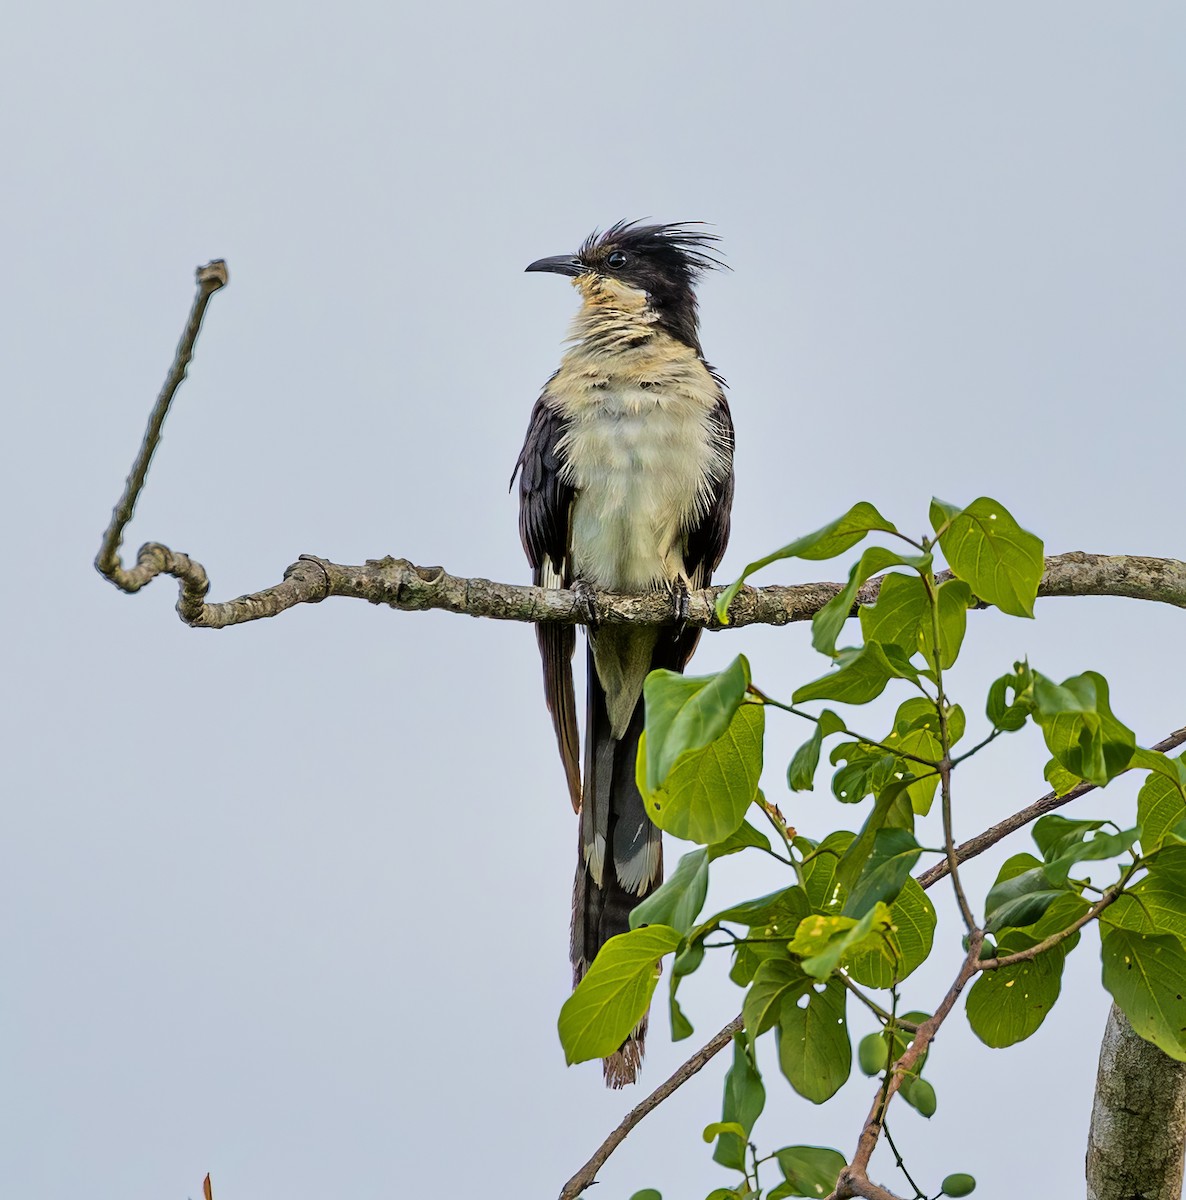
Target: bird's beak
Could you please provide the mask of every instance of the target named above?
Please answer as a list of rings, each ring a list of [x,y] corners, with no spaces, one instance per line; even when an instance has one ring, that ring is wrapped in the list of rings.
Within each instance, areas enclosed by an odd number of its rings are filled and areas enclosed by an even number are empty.
[[[533,262],[525,268],[526,272],[543,272],[554,273],[574,277],[587,273],[590,269],[575,256],[570,255],[559,255],[540,259]]]

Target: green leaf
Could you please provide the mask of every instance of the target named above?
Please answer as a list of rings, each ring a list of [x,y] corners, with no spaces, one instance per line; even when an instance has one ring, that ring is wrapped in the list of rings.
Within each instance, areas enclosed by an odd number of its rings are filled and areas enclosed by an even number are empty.
[[[994,727],[1005,732],[1015,732],[1023,727],[1035,707],[1032,694],[1033,674],[1027,663],[1019,662],[1014,664],[1014,671],[995,680],[990,687],[986,705],[986,715]]]
[[[1063,767],[1056,759],[1052,758],[1047,762],[1042,775],[1051,785],[1052,789],[1059,798],[1066,796],[1083,782],[1080,778]]]
[[[879,513],[872,504],[861,502],[852,507],[847,513],[810,534],[800,537],[772,554],[748,564],[740,577],[721,594],[716,603],[717,615],[722,624],[728,624],[727,609],[746,579],[757,571],[774,562],[793,557],[818,561],[834,557],[861,541],[869,532],[878,531],[896,533],[895,527]]]
[[[683,978],[697,970],[704,960],[706,949],[702,940],[690,940],[686,938],[675,956],[669,975],[669,1014],[671,1025],[673,1042],[682,1040],[692,1035],[694,1029],[684,1014],[676,998],[679,985]]]
[[[906,802],[908,782],[903,780],[891,783],[884,787],[876,797],[874,806],[857,837],[849,843],[836,869],[836,879],[846,890],[850,890],[855,884],[872,854],[877,833],[890,823],[901,804],[905,804],[905,814],[910,816],[910,807]]]
[[[876,605],[862,606],[859,615],[865,640],[897,645],[909,656],[922,653],[931,669],[936,667],[931,607],[926,585],[921,577],[892,573],[883,578]],[[976,602],[969,587],[962,580],[950,579],[937,588],[940,655],[938,664],[945,670],[955,663],[966,629],[966,611]]]
[[[934,496],[930,502],[929,515],[933,529],[937,535],[943,534],[953,519],[963,511],[957,506],[944,501]]]
[[[766,835],[744,820],[740,827],[726,838],[707,847],[709,862],[738,852],[747,848],[771,849],[770,842]]]
[[[1105,931],[1102,939],[1103,983],[1138,1034],[1178,1061],[1186,1061],[1186,954],[1180,939],[1169,935],[1144,936],[1129,930],[1112,927]]]
[[[723,923],[733,923],[766,928],[774,925],[773,933],[778,933],[780,924],[784,929],[788,940],[797,922],[810,911],[810,905],[806,892],[797,884],[733,906],[715,915],[696,932],[709,932]]]
[[[890,903],[897,897],[922,851],[913,834],[901,828],[880,829],[874,834],[872,850],[848,896],[843,911],[846,916],[860,917],[879,901]]]
[[[1045,866],[1032,868],[1010,878],[998,881],[990,891],[986,899],[986,931],[992,933],[1006,927],[1022,927],[1033,924],[1065,892],[1066,888],[1052,886],[1047,877]]]
[[[659,975],[659,961],[663,955],[675,949],[681,939],[678,930],[660,925],[651,925],[610,938],[601,949],[585,976],[562,1007],[558,1024],[560,1039],[569,1064],[612,1055],[621,1045],[647,1010]]]
[[[822,744],[823,732],[821,725],[816,724],[809,739],[796,750],[788,767],[787,778],[788,786],[791,791],[813,790],[815,773],[818,766]]]
[[[855,705],[865,704],[879,696],[892,678],[902,677],[900,665],[890,662],[883,647],[878,642],[868,642],[865,646],[841,651],[836,658],[838,669],[795,690],[791,700],[796,704],[817,699],[828,699]]]
[[[740,1124],[736,1122],[721,1121],[711,1123],[705,1127],[702,1133],[703,1140],[707,1143],[712,1143],[723,1131],[739,1137],[746,1137],[746,1132]]]
[[[709,880],[709,852],[705,849],[698,849],[682,856],[674,872],[661,886],[633,909],[629,918],[631,930],[647,925],[667,925],[686,935],[692,928],[704,904]]]
[[[647,752],[648,735],[645,729],[641,739],[636,779],[649,817],[660,829],[680,838],[711,846],[729,837],[739,828],[757,792],[761,770],[765,713],[763,706],[747,704],[739,708],[724,734],[705,748],[681,755],[663,784],[654,790],[647,787],[643,765]]]
[[[921,650],[923,632],[930,629],[930,608],[923,579],[919,576],[892,572],[883,579],[875,605],[864,605],[858,610],[862,633],[866,641],[898,645],[909,655]]]
[[[931,951],[936,924],[936,912],[926,894],[914,879],[908,878],[897,899],[890,907],[891,928],[882,945],[875,950],[851,956],[846,967],[847,973],[855,982],[872,988],[885,989],[905,979],[927,959]]]
[[[1150,861],[1148,874],[1101,914],[1101,921],[1142,934],[1169,934],[1186,940],[1186,845],[1170,844],[1157,851]]]
[[[749,943],[739,942],[733,948],[733,956],[728,975],[729,979],[739,987],[744,988],[749,986],[763,962],[785,956],[785,947],[776,943]]]
[[[818,765],[823,737],[845,730],[845,723],[836,713],[829,709],[825,709],[816,721],[812,734],[808,741],[797,749],[788,768],[788,785],[792,791],[813,790],[814,776]]]
[[[1034,826],[1033,836],[1046,861],[1045,875],[1052,885],[1060,886],[1066,883],[1070,869],[1078,862],[1103,860],[1123,853],[1134,845],[1140,834],[1140,826],[1116,833],[1100,833],[1103,821],[1071,820],[1052,813],[1040,819]],[[1085,840],[1090,832],[1096,835],[1089,841]]]
[[[905,763],[892,753],[864,742],[842,742],[833,747],[830,758],[833,764],[843,761],[845,765],[836,771],[832,780],[832,792],[841,803],[853,804],[860,802],[867,795],[879,793],[896,779],[901,779],[908,769]]]
[[[954,1173],[945,1177],[941,1184],[941,1193],[954,1198],[958,1198],[968,1196],[974,1191],[976,1184],[974,1177],[965,1173]]]
[[[804,863],[804,888],[811,910],[819,912],[839,912],[843,902],[844,892],[835,877],[838,864],[855,838],[850,831],[838,830],[828,835],[811,853],[811,858]]]
[[[909,566],[919,570],[927,570],[931,564],[931,555],[904,557],[883,547],[873,546],[866,550],[850,571],[849,579],[845,587],[816,613],[812,620],[812,644],[817,651],[830,655],[835,652],[836,639],[851,614],[860,587],[872,576],[892,566]],[[908,648],[908,655],[914,649]]]
[[[1032,617],[1034,604],[1044,568],[1042,540],[1021,528],[1003,505],[987,497],[981,497],[954,514],[948,507],[943,509],[946,528],[939,532],[939,544],[954,574],[968,584],[977,597],[1013,616]],[[935,505],[933,501],[931,517],[934,521]]]
[[[661,1194],[657,1189],[647,1188],[636,1192],[631,1196],[630,1200],[662,1200]]]
[[[747,1143],[754,1124],[765,1107],[765,1090],[745,1035],[737,1032],[733,1037],[733,1062],[725,1078],[722,1117],[725,1124],[734,1125],[732,1129],[722,1130],[712,1159],[722,1166],[744,1171]]]
[[[738,906],[713,919],[712,929],[721,921],[737,922],[749,925],[748,937],[767,940],[738,944],[734,949],[734,960],[729,977],[739,986],[745,986],[753,980],[761,962],[772,957],[785,957],[787,942],[802,919],[811,910],[805,892],[799,886],[793,886],[769,896]],[[781,942],[767,939],[783,939]],[[709,928],[702,926],[706,933]]]
[[[967,609],[975,605],[975,598],[967,584],[960,579],[951,579],[939,585],[937,593],[939,636],[939,664],[945,671],[953,666],[958,656],[966,630]],[[929,665],[934,669],[935,665],[933,648],[928,635],[921,648]]]
[[[970,990],[966,1006],[967,1017],[974,1032],[988,1046],[998,1048],[1012,1045],[1029,1037],[1038,1029],[1059,996],[1063,966],[1066,954],[1065,943],[1060,943],[1028,961],[981,973]],[[1043,939],[1014,929],[1006,932],[999,941],[998,956],[1003,957],[1031,948]]]
[[[1141,841],[1142,851],[1147,855],[1162,846],[1175,828],[1186,818],[1186,796],[1181,785],[1170,775],[1152,771],[1139,792],[1137,815],[1142,831]],[[1182,768],[1184,762],[1180,759],[1169,760],[1177,768]]]
[[[936,704],[926,697],[911,697],[899,707],[893,731],[883,740],[901,754],[909,754],[935,764],[942,759],[942,724]],[[908,788],[912,809],[917,815],[925,815],[929,812],[940,781],[938,771],[903,758],[900,768],[918,777]],[[963,737],[966,722],[962,709],[956,704],[947,709],[947,730],[949,746],[953,746]]]
[[[828,1195],[834,1190],[839,1174],[847,1164],[845,1157],[837,1150],[823,1147],[796,1145],[776,1150],[775,1154],[784,1175],[784,1196],[808,1197],[820,1198]]]
[[[744,656],[738,656],[729,667],[714,675],[691,677],[665,670],[652,671],[644,681],[645,725],[647,734],[646,779],[648,789],[654,791],[663,783],[682,754],[706,748],[726,732],[745,697],[750,680],[749,664]]]
[[[809,989],[799,1001],[783,1004],[777,1035],[780,1067],[784,1075],[798,1093],[814,1103],[823,1103],[838,1091],[850,1074],[852,1053],[847,1028],[845,986],[834,978],[819,990]]]
[[[804,972],[818,980],[826,980],[847,955],[860,953],[879,947],[892,924],[888,906],[878,902],[858,920],[842,915],[812,914],[802,920],[790,944],[790,952],[804,956],[801,965]]]
[[[751,1041],[778,1023],[784,1004],[793,1002],[811,988],[812,980],[805,975],[798,963],[788,958],[769,958],[759,965],[745,998],[743,1006],[743,1016],[747,1037]]]
[[[1102,787],[1128,767],[1136,748],[1134,734],[1111,714],[1107,681],[1096,672],[1089,671],[1066,680],[1060,685],[1035,672],[1033,694],[1036,707],[1035,719],[1042,728],[1048,749],[1060,765],[1077,777]]]

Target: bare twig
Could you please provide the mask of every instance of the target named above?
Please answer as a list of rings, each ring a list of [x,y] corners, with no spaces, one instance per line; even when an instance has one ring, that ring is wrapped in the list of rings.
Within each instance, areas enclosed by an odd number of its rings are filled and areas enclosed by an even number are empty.
[[[640,1121],[704,1066],[713,1056],[732,1041],[733,1034],[743,1027],[742,1017],[738,1016],[686,1061],[663,1083],[627,1114],[621,1123],[605,1140],[584,1166],[566,1183],[559,1196],[559,1200],[575,1200],[585,1188],[594,1182],[597,1173],[617,1147]]]
[[[957,863],[962,863],[983,853],[1004,838],[1024,827],[1041,816],[1063,806],[1095,789],[1097,785],[1084,781],[1061,796],[1052,791],[956,848],[955,855]],[[916,878],[925,890],[950,873],[947,861],[940,861]],[[1167,753],[1186,743],[1186,727],[1182,727],[1150,748],[1162,753]]]
[[[174,396],[185,376],[211,295],[226,285],[229,278],[225,261],[215,260],[196,270],[197,291],[171,367],[151,413],[143,441],[126,482],[124,492],[115,507],[95,562],[96,568],[122,590],[134,593],[146,584],[161,571],[148,569],[143,562],[146,548],[140,554],[141,561],[130,571],[124,569],[119,558],[119,550],[125,528],[132,518],[137,500],[145,484],[148,468],[161,436],[163,424]],[[170,572],[182,580],[182,603],[188,611],[200,605],[208,587],[204,568],[177,554],[178,569]],[[185,568],[181,569],[180,560],[184,560]]]

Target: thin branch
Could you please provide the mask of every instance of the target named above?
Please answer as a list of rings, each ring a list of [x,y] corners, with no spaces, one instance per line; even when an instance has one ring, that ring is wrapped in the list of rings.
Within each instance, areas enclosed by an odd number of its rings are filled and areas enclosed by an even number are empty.
[[[887,1143],[891,1150],[898,1168],[915,1191],[916,1195],[915,1200],[927,1200],[926,1195],[910,1174],[904,1162],[903,1156],[893,1139],[887,1122],[883,1122],[883,1130]]]
[[[869,1162],[880,1135],[885,1112],[890,1101],[926,1051],[966,985],[978,971],[978,961],[984,934],[975,928],[969,935],[967,953],[959,972],[933,1015],[919,1026],[908,1047],[890,1069],[887,1086],[879,1092],[862,1129],[852,1161],[840,1174],[835,1190],[827,1200],[847,1200],[852,1197],[879,1198],[891,1195],[868,1180],[867,1173]]]
[[[149,465],[160,439],[164,421],[176,391],[184,380],[210,297],[229,282],[225,261],[215,260],[196,270],[197,291],[171,367],[151,413],[143,441],[125,484],[125,489],[115,507],[95,562],[96,569],[125,592],[136,592],[160,572],[145,570],[140,563],[129,572],[124,569],[119,558],[119,549],[125,530],[133,515],[136,503],[145,483]],[[183,600],[190,609],[200,604],[209,586],[203,567],[185,560],[187,571],[177,576],[183,580]]]
[[[1084,781],[1060,797],[1053,791],[957,847],[955,853],[956,861],[960,864],[981,854],[1006,837],[1024,827],[1041,816],[1063,806],[1095,789],[1097,785]],[[916,878],[922,888],[927,889],[950,873],[947,861],[940,861]],[[1186,743],[1186,727],[1182,727],[1150,749],[1166,754]]]
[[[638,1123],[696,1073],[717,1053],[731,1042],[734,1033],[743,1027],[742,1017],[738,1016],[684,1063],[663,1083],[627,1114],[621,1123],[604,1141],[594,1154],[565,1185],[558,1200],[575,1200],[585,1188],[594,1182],[597,1173],[617,1147]]]
[[[1101,912],[1117,900],[1123,891],[1123,883],[1127,881],[1127,876],[1122,884],[1105,892],[1104,896],[1085,913],[1068,927],[1049,936],[1029,948],[1007,955],[978,961],[978,970],[983,971],[995,970],[1033,959],[1071,936],[1088,923],[1098,917]]]

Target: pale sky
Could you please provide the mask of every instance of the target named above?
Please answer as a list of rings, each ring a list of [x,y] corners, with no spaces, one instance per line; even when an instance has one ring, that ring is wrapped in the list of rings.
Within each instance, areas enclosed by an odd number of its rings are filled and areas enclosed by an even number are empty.
[[[722,957],[681,989],[698,1041],[671,1045],[662,1006],[655,1016],[642,1089],[605,1093],[597,1064],[566,1069],[554,1025],[568,988],[568,912],[576,838],[527,627],[333,602],[219,634],[184,628],[166,580],[127,598],[90,566],[189,307],[194,266],[225,256],[232,286],[216,298],[125,548],[158,539],[203,561],[218,600],[271,584],[301,552],[353,563],[390,553],[466,575],[527,581],[508,481],[538,389],[553,369],[576,298],[563,280],[522,271],[618,218],[713,221],[732,268],[702,285],[703,345],[730,385],[738,448],[733,540],[719,578],[866,498],[907,529],[923,530],[929,498],[997,497],[1054,552],[1077,549],[1186,557],[1183,529],[1186,9],[1170,2],[652,5],[154,4],[117,1],[14,8],[0,40],[6,514],[4,929],[2,1190],[35,1200],[186,1200],[211,1171],[217,1200],[368,1200],[403,1195],[552,1197],[622,1115],[740,1008]],[[985,1195],[1079,1195],[1097,1047],[1107,1008],[1092,934],[1069,960],[1063,1000],[1034,1039],[1004,1053],[984,1049],[957,1011],[929,1058],[939,1112],[890,1118],[912,1171],[934,1189],[947,1171],[971,1171]],[[1040,601],[1034,624],[975,613],[954,690],[980,729],[986,685],[1021,656],[1058,679],[1091,667],[1109,677],[1115,710],[1148,745],[1183,723],[1182,612],[1130,600]],[[635,1132],[602,1173],[595,1200],[623,1200],[647,1185],[682,1200],[731,1182],[699,1135],[719,1114],[724,1055]],[[760,1048],[771,1100],[755,1134],[763,1149],[814,1141],[851,1153],[873,1086],[859,1076],[822,1109],[790,1093],[767,1037]],[[957,777],[956,831],[966,837],[1044,792],[1042,739],[1033,729],[1002,742]],[[763,689],[781,697],[823,669],[803,625],[706,636],[692,669],[713,670],[744,650]],[[805,834],[861,820],[826,793],[788,795],[784,766],[806,730],[772,717],[764,787]],[[933,1008],[961,954],[949,895],[940,886],[942,952],[905,989],[909,1008]],[[709,907],[782,886],[777,873],[741,859],[718,865]],[[1131,817],[1133,784],[1079,801],[1071,815]],[[1002,856],[1030,846],[1022,834],[966,874],[978,903]],[[782,564],[767,582],[835,577],[838,564]],[[874,1175],[902,1189],[889,1155],[878,1152]]]

